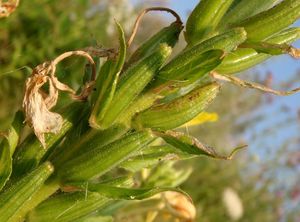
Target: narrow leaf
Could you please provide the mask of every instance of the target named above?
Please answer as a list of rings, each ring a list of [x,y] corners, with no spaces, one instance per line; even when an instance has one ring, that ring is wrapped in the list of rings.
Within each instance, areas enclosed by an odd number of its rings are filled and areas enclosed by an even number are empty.
[[[39,189],[43,185],[45,181],[52,173],[54,169],[50,163],[46,162],[39,167],[35,170],[28,174],[15,184],[14,184],[8,189],[1,193],[0,198],[0,221],[16,221],[20,220],[18,212],[21,212],[22,208],[31,198]]]
[[[205,155],[213,158],[229,160],[233,158],[234,154],[239,150],[245,147],[245,146],[246,145],[235,148],[228,156],[223,156],[217,153],[214,149],[210,147],[205,145],[196,139],[192,137],[179,132],[172,131],[168,131],[164,133],[157,133],[157,136],[158,135],[165,140],[165,142],[182,151],[183,152],[194,155],[198,156],[201,155]]]
[[[45,136],[46,142],[46,147],[44,148],[40,143],[38,139],[32,134],[27,137],[20,145],[14,155],[13,162],[13,168],[14,170],[12,174],[13,180],[25,174],[36,167],[49,149],[61,140],[70,129],[79,122],[86,112],[88,107],[86,103],[75,102],[63,108],[61,112],[63,117],[63,123],[61,131],[57,134],[48,134]]]
[[[72,222],[77,219],[82,218],[106,206],[111,203],[111,200],[107,198],[100,194],[87,191],[82,192],[66,193],[57,195],[44,201],[37,207],[29,213],[26,219],[30,222],[44,222],[48,221],[63,222]]]
[[[79,185],[78,189],[79,188],[84,189],[82,190],[88,189],[88,191],[98,193],[107,197],[107,198],[119,200],[142,200],[150,197],[158,193],[164,192],[167,191],[174,191],[179,192],[185,194],[184,192],[177,188],[169,187],[156,187],[134,188],[127,188],[123,187],[111,186],[106,184],[98,183],[89,183],[87,187],[85,184]]]
[[[125,61],[126,55],[126,44],[125,35],[123,30],[120,24],[116,22],[117,27],[119,34],[119,51],[117,57],[114,62],[114,58],[110,59],[106,62],[104,68],[105,72],[100,72],[100,75],[104,75],[99,77],[102,81],[101,80],[102,85],[96,84],[100,89],[98,97],[93,109],[91,116],[89,120],[90,125],[95,128],[99,128],[98,123],[103,117],[109,106],[112,100],[115,93],[116,87],[119,80],[119,76],[123,67]]]
[[[141,149],[153,141],[154,137],[150,132],[137,132],[127,135],[120,139],[114,142],[103,147],[96,147],[92,150],[83,154],[61,166],[58,170],[58,173],[60,177],[64,182],[69,181],[80,181],[96,177],[102,175],[113,168],[117,166],[122,162],[127,159],[135,152]]]
[[[11,126],[8,130],[3,136],[5,137],[3,141],[1,142],[0,143],[0,190],[1,190],[9,178],[11,174],[12,170],[12,156],[19,141],[20,133],[24,121],[24,117],[21,111],[20,111],[15,114],[14,120]]]

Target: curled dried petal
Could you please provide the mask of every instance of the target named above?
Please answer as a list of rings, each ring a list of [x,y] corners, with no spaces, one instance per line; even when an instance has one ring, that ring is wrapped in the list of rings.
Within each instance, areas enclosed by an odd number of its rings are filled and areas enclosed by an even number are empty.
[[[11,13],[13,13],[19,4],[19,0],[10,0],[10,1],[3,3],[2,4],[0,0],[0,18],[4,17],[8,17]]]
[[[275,95],[282,96],[286,96],[291,95],[295,93],[300,92],[300,87],[293,89],[289,91],[281,91],[272,89],[260,84],[252,82],[249,82],[238,78],[231,75],[219,74],[218,73],[214,71],[215,72],[211,72],[210,75],[213,79],[218,80],[229,82],[233,84],[241,87],[254,89],[259,90],[263,92],[271,93]]]
[[[62,127],[63,119],[61,115],[57,113],[49,111],[56,105],[58,99],[58,95],[59,91],[65,91],[70,93],[75,98],[75,91],[65,84],[61,83],[55,76],[56,65],[62,60],[70,56],[74,55],[78,55],[86,57],[93,66],[93,75],[92,79],[89,84],[88,82],[77,99],[85,99],[90,93],[92,89],[94,84],[95,70],[95,66],[94,62],[90,56],[86,52],[78,51],[64,53],[56,58],[55,60],[38,65],[33,71],[31,76],[27,79],[25,88],[25,92],[22,106],[25,112],[25,121],[33,128],[34,132],[44,147],[46,147],[44,135],[46,133],[58,133]],[[42,88],[42,86],[47,83],[49,84],[49,89],[46,93]]]
[[[26,86],[25,95],[23,101],[23,108],[25,112],[25,120],[33,129],[36,135],[45,148],[45,144],[44,133],[58,133],[62,125],[62,118],[59,114],[51,112],[50,109],[56,104],[58,96],[58,91],[53,85],[50,78],[42,74],[34,74],[36,70],[35,69],[32,76],[28,78],[26,82]],[[49,82],[49,95],[40,88],[47,82]]]

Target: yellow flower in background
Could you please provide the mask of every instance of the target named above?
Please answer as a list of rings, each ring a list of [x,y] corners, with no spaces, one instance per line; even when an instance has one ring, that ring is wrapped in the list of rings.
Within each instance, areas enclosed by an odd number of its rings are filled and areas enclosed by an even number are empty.
[[[210,122],[214,122],[218,121],[219,117],[217,113],[213,112],[209,113],[211,112],[203,112],[201,113],[193,119],[187,123],[182,126],[182,127],[191,126],[199,125],[205,123]]]

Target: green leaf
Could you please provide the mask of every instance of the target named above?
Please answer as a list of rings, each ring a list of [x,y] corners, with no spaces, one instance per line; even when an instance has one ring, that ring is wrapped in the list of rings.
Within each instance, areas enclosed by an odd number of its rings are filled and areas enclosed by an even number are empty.
[[[100,78],[100,83],[97,83],[97,86],[100,90],[97,92],[98,96],[89,120],[90,125],[95,128],[99,128],[98,122],[103,118],[114,96],[121,71],[125,62],[126,54],[126,44],[125,35],[123,30],[120,24],[116,22],[117,27],[119,34],[119,49],[118,56],[115,60],[110,58],[104,65],[103,69],[100,73],[99,80]]]
[[[240,48],[235,51],[235,52],[230,54],[226,56],[222,63],[216,70],[219,73],[226,74],[230,74],[238,72],[243,71],[256,65],[270,58],[272,56],[267,54],[261,53],[259,53],[253,49],[247,48]],[[300,37],[300,29],[298,28],[289,28],[274,36],[266,40],[267,43],[276,44],[289,44],[296,40]]]
[[[174,84],[177,81],[178,84],[186,84],[191,82],[185,81],[184,82],[185,78],[189,79],[189,74],[193,74],[195,78],[201,78],[205,74],[215,68],[211,65],[218,65],[218,60],[222,60],[221,55],[217,54],[222,54],[221,51],[224,51],[226,54],[237,48],[240,44],[246,40],[246,36],[247,34],[243,28],[234,28],[212,38],[206,40],[192,47],[189,47],[180,53],[164,66],[161,69],[155,81],[151,84],[151,88],[152,88],[161,84],[170,82],[172,79]],[[210,57],[211,61],[205,61]],[[212,58],[215,58],[215,64],[212,59]],[[206,68],[209,63],[210,67]],[[201,73],[196,73],[199,71]]]
[[[8,189],[1,193],[0,198],[0,221],[11,222],[20,221],[19,214],[22,210],[22,208],[42,186],[47,178],[53,173],[54,169],[50,163],[46,162],[36,169],[28,174],[15,184],[14,184]]]
[[[228,26],[235,24],[244,20],[248,18],[266,10],[272,7],[277,4],[280,0],[242,0],[225,15],[222,20],[221,23],[218,28],[224,29]]]
[[[109,107],[109,110],[106,114],[103,119],[99,124],[99,126],[105,129],[111,126],[121,114],[124,110],[130,106],[131,102],[135,100],[153,78],[161,66],[166,60],[170,55],[172,50],[171,47],[166,44],[162,44],[155,52],[129,67],[123,74],[117,89],[114,97]]]
[[[185,153],[197,156],[199,156],[203,155],[218,159],[231,160],[234,155],[236,152],[243,148],[245,148],[245,145],[235,148],[228,156],[224,156],[219,154],[211,147],[205,145],[199,141],[195,138],[184,134],[179,132],[172,131],[168,131],[164,133],[155,133],[159,136],[167,143]]]
[[[12,156],[18,143],[21,129],[23,125],[24,119],[24,117],[21,111],[18,111],[15,115],[14,120],[11,126],[5,134],[4,132],[4,139],[0,144],[0,192],[8,180],[12,172]]]
[[[213,70],[219,65],[220,65],[223,59],[224,55],[224,51],[220,50],[211,50],[206,52],[197,54],[190,58],[188,61],[182,62],[180,66],[176,65],[177,66],[171,66],[169,65],[162,68],[156,78],[151,87],[163,87],[166,85],[167,89],[169,90],[168,86],[176,86],[176,87],[188,85],[203,77],[206,74]]]
[[[285,0],[280,3],[274,7],[268,10],[258,14],[240,23],[235,25],[239,27],[244,27],[247,33],[247,40],[252,41],[259,41],[264,40],[274,34],[277,33],[291,25],[300,17],[300,0]]]
[[[120,167],[132,172],[136,172],[142,170],[142,169],[152,167],[162,162],[173,160],[184,159],[191,157],[191,155],[188,155],[173,147],[169,145],[162,145],[160,146],[151,146],[144,149],[139,152],[138,155],[133,156],[121,164]]]
[[[89,183],[87,187],[85,184],[80,185],[77,187],[83,189],[88,189],[88,191],[98,193],[108,198],[118,200],[142,200],[150,197],[156,194],[167,191],[174,191],[182,193],[186,195],[184,192],[177,188],[169,187],[156,187],[134,188],[127,188],[123,187],[111,186],[106,184],[98,183]]]
[[[227,11],[232,4],[233,0],[201,0],[200,2],[192,12],[187,20],[185,37],[188,44],[194,45],[207,37],[214,32],[217,26],[221,20],[223,16]]]
[[[248,42],[240,45],[240,48],[251,48],[258,52],[259,53],[263,53],[271,55],[277,55],[288,54],[293,55],[293,51],[298,51],[290,45],[286,44],[274,44],[266,42]]]
[[[2,189],[8,180],[11,174],[12,170],[12,159],[9,147],[8,142],[4,140],[0,145],[0,190]]]
[[[33,222],[45,222],[49,221],[62,222],[72,222],[80,218],[83,218],[100,209],[112,203],[112,201],[104,196],[97,193],[86,191],[79,192],[67,193],[59,194],[53,197],[46,200],[39,205],[28,214],[26,221]]]
[[[167,103],[157,105],[137,114],[133,119],[132,123],[134,127],[138,129],[149,128],[161,131],[172,129],[178,127],[191,120],[195,117],[207,107],[215,98],[220,90],[220,86],[216,83],[212,83],[205,86],[198,87],[184,96],[175,99]]]
[[[76,102],[67,106],[62,109],[61,113],[63,117],[63,124],[61,130],[58,134],[46,134],[46,148],[44,148],[34,134],[29,135],[20,145],[14,155],[13,162],[13,168],[12,179],[15,179],[23,175],[36,167],[49,149],[61,140],[65,135],[72,127],[78,123],[85,114],[87,110],[87,103],[82,103]]]
[[[89,151],[68,162],[57,169],[59,176],[63,182],[74,181],[81,181],[92,178],[102,175],[117,166],[125,160],[129,158],[133,153],[141,149],[153,141],[154,137],[150,132],[134,132],[112,143],[102,147],[103,146],[97,147],[95,146],[93,150]]]
[[[64,164],[68,161],[77,157],[85,153],[91,152],[93,150],[107,145],[118,139],[128,132],[128,128],[123,125],[118,124],[108,128],[104,130],[99,130],[91,129],[84,133],[80,135],[80,142],[75,138],[68,144],[62,144],[60,148],[60,152],[55,153],[48,159],[53,163],[55,167],[59,167]]]

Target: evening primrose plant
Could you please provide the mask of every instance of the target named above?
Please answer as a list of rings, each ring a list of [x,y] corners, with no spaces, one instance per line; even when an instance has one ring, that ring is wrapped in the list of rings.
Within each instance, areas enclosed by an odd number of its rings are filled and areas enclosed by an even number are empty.
[[[242,147],[235,148],[228,156],[220,155],[212,148],[192,137],[175,130],[187,123],[201,122],[201,117],[207,107],[221,91],[220,81],[226,81],[242,87],[252,88],[279,95],[289,95],[300,90],[296,89],[287,92],[277,91],[255,83],[243,81],[232,74],[248,69],[275,55],[286,54],[299,58],[299,50],[289,45],[300,37],[300,29],[296,27],[289,28],[300,16],[300,0],[285,0],[278,3],[278,0],[236,0],[201,0],[188,18],[184,34],[187,46],[173,58],[172,51],[184,27],[180,17],[171,9],[158,7],[148,8],[141,12],[137,19],[130,37],[126,38],[121,25],[116,20],[116,26],[119,36],[119,48],[113,49],[92,47],[66,52],[51,60],[40,64],[32,70],[31,76],[27,79],[22,106],[24,112],[18,111],[9,129],[4,133],[0,148],[0,221],[112,221],[117,209],[127,209],[128,215],[138,214],[140,221],[161,221],[158,215],[162,215],[170,221],[192,221],[195,217],[195,210],[188,195],[177,187],[189,177],[191,169],[177,169],[173,166],[176,160],[206,156],[219,159],[231,159],[234,153]],[[147,40],[131,55],[127,51],[133,41],[143,15],[152,11],[167,12],[173,15],[176,19],[173,23],[159,31]],[[76,91],[56,78],[56,68],[63,59],[76,56],[83,57],[88,62],[84,70],[82,87]],[[62,91],[70,94],[69,104],[58,110],[54,108]],[[32,132],[28,133],[25,124],[31,127]]]

